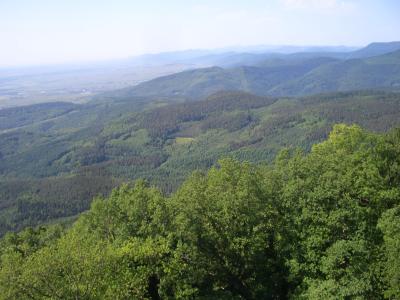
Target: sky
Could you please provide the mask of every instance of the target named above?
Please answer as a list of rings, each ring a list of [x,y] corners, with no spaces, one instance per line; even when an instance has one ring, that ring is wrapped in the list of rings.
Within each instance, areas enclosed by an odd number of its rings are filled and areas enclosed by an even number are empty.
[[[129,57],[142,54],[189,49],[209,49],[233,46],[269,45],[334,45],[363,46],[375,41],[380,42],[400,40],[400,1],[396,0],[0,0],[0,66],[34,65],[102,60]]]

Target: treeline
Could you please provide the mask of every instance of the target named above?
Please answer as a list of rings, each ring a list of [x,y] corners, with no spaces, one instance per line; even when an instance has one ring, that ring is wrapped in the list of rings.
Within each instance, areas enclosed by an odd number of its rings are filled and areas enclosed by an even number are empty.
[[[41,227],[8,234],[0,242],[0,299],[305,299],[400,299],[400,129],[383,135],[370,133],[357,126],[336,125],[326,141],[314,146],[309,154],[293,149],[282,150],[273,164],[256,166],[226,158],[206,173],[196,172],[171,196],[165,196],[155,188],[149,187],[142,181],[114,190],[110,197],[96,199],[88,212],[82,214],[74,225],[67,229],[60,226]]]

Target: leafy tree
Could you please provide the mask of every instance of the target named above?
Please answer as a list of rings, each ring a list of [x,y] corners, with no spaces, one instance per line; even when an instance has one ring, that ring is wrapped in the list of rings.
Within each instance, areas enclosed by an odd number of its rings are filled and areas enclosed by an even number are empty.
[[[305,299],[398,299],[400,276],[399,252],[400,230],[400,131],[395,130],[385,135],[369,133],[358,126],[336,125],[326,141],[314,146],[308,155],[301,150],[288,148],[281,151],[273,164],[256,166],[229,158],[223,159],[206,173],[198,171],[188,178],[177,192],[167,197],[141,179],[133,185],[123,185],[106,198],[98,197],[92,202],[91,209],[85,213],[68,229],[58,225],[26,229],[19,233],[9,233],[0,241],[0,299]]]
[[[383,265],[384,271],[384,277],[386,285],[386,289],[384,295],[389,299],[400,299],[400,206],[398,206],[385,212],[379,222],[379,226],[384,234],[384,241],[382,248],[384,255]]]
[[[174,233],[178,237],[180,242],[188,246],[192,254],[188,259],[195,262],[203,272],[203,286],[210,294],[224,292],[228,297],[237,296],[247,299],[260,298],[271,299],[283,295],[285,291],[285,269],[279,251],[279,217],[273,205],[273,201],[262,186],[262,174],[247,163],[243,164],[228,159],[220,161],[220,167],[211,169],[207,176],[196,174],[186,182],[171,201],[173,207],[175,224]]]
[[[286,159],[288,165],[284,166],[285,154],[279,157],[277,168],[285,182],[282,185],[282,201],[286,215],[291,239],[289,244],[296,240],[298,241],[291,250],[289,262],[292,280],[299,284],[295,293],[296,297],[312,299],[326,298],[377,298],[380,292],[380,284],[374,270],[379,254],[380,231],[376,229],[377,220],[390,203],[399,201],[398,192],[394,192],[381,168],[383,161],[380,150],[385,142],[382,137],[365,132],[359,126],[349,126],[339,125],[334,128],[327,141],[314,146],[310,154],[306,156],[298,154]]]

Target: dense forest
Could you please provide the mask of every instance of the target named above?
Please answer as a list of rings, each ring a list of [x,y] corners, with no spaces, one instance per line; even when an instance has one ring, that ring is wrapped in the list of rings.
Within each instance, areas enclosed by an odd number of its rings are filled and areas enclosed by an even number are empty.
[[[230,157],[238,160],[256,163],[271,162],[282,147],[298,147],[308,152],[314,143],[324,140],[335,123],[357,124],[374,132],[385,132],[400,125],[400,94],[391,92],[371,91],[352,92],[327,94],[298,98],[281,98],[263,97],[241,92],[218,92],[201,101],[177,102],[173,103],[157,102],[146,103],[146,99],[124,99],[79,105],[65,104],[44,104],[27,107],[0,110],[0,140],[0,236],[10,230],[20,230],[25,227],[52,222],[56,220],[73,217],[89,208],[93,197],[98,195],[107,196],[112,189],[124,182],[143,178],[167,194],[174,192],[194,170],[208,170],[220,157]]]
[[[72,226],[52,225],[28,228],[18,233],[8,233],[0,242],[0,299],[306,299],[400,299],[400,129],[377,135],[358,126],[335,125],[327,140],[313,146],[309,153],[297,148],[286,148],[280,151],[273,162],[255,165],[230,158],[221,160],[207,172],[196,171],[173,193],[167,196],[142,180],[115,189],[109,197],[98,197]]]
[[[45,104],[1,110],[0,125],[3,129],[0,134],[0,236],[10,230],[20,230],[27,226],[32,226],[74,216],[88,209],[94,196],[98,195],[107,196],[112,189],[122,183],[141,178],[160,188],[162,192],[168,194],[176,190],[185,179],[195,170],[208,170],[220,157],[230,157],[238,160],[259,163],[272,161],[281,148],[293,146],[309,151],[312,145],[323,140],[336,123],[357,124],[366,129],[378,132],[385,132],[400,125],[400,94],[391,92],[369,91],[360,91],[310,96],[302,98],[281,98],[263,97],[241,92],[218,92],[201,101],[167,103],[163,102],[149,102],[141,98],[132,98],[76,105],[68,104]]]

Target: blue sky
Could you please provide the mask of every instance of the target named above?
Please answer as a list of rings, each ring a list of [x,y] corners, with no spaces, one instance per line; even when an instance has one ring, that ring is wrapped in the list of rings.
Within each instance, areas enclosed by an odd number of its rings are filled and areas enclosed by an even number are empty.
[[[394,0],[228,0],[92,0],[0,0],[0,66],[58,63],[107,59],[127,57],[144,53],[200,48],[214,48],[239,45],[338,45],[362,46],[374,41],[387,41],[400,40],[400,1]]]

